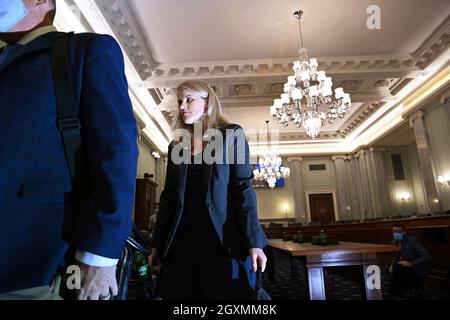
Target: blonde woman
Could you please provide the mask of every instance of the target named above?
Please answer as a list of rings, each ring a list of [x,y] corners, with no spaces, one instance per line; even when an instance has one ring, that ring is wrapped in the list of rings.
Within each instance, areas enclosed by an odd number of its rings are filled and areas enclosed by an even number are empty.
[[[238,125],[228,123],[224,117],[218,97],[210,85],[197,81],[186,81],[177,88],[179,113],[175,126],[184,138],[170,144],[165,186],[160,199],[160,206],[153,241],[153,246],[149,260],[151,265],[157,255],[161,260],[162,266],[158,284],[160,296],[164,299],[251,299],[255,281],[255,273],[258,268],[264,272],[267,260],[263,250],[266,240],[257,217],[256,195],[252,187],[252,174],[248,145],[242,128]],[[216,148],[213,153],[215,157],[213,162],[207,161],[209,153],[208,147],[214,139],[208,139],[209,132],[215,133]],[[182,162],[178,159],[183,151]]]

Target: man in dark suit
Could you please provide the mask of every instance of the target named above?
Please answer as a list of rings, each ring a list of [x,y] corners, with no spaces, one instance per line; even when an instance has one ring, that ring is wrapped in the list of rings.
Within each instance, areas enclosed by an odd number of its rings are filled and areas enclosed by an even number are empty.
[[[55,0],[0,0],[0,38],[6,45],[0,52],[0,250],[0,299],[49,299],[57,297],[58,289],[51,291],[49,287],[70,246],[76,249],[75,260],[81,271],[81,288],[78,299],[105,299],[117,293],[116,265],[131,229],[131,223],[137,162],[137,130],[124,73],[123,57],[119,46],[112,37],[87,33],[73,36],[69,46],[69,57],[75,101],[78,106],[82,140],[87,154],[86,161],[89,174],[89,195],[81,202],[74,193],[70,173],[60,132],[57,125],[57,111],[50,56],[56,40],[67,34],[58,32],[52,25],[56,9]]]
[[[390,293],[399,293],[405,290],[414,290],[419,289],[428,273],[430,258],[429,252],[413,237],[407,236],[403,225],[397,224],[393,226],[392,231],[394,239],[392,243],[401,247],[401,251],[395,254],[394,261],[389,267],[389,273],[391,273],[391,285],[389,289]]]

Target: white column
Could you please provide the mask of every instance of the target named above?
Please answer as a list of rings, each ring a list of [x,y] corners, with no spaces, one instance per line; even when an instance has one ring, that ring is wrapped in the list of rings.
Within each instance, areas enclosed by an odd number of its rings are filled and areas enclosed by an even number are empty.
[[[355,156],[348,156],[346,162],[346,176],[350,179],[349,184],[349,206],[346,208],[349,219],[360,219],[360,212],[361,212],[358,199],[359,195],[360,176],[358,170],[356,170],[357,160]]]
[[[367,205],[364,188],[363,183],[363,177],[361,171],[361,164],[362,160],[360,158],[364,151],[365,150],[361,150],[353,156],[354,169],[354,173],[356,178],[357,205],[357,211],[352,209],[352,215],[353,219],[361,220],[363,217]]]
[[[370,190],[370,194],[372,201],[372,216],[373,218],[381,216],[381,203],[379,195],[378,178],[377,179],[378,174],[376,166],[375,156],[374,152],[374,148],[369,148],[367,153],[368,167],[368,173],[369,179],[368,179]]]
[[[389,184],[387,170],[385,162],[385,148],[371,148],[371,150],[375,172],[373,181],[375,190],[374,197],[377,198],[378,211],[376,211],[377,216],[386,217],[390,216],[392,208],[391,203],[392,203],[391,194],[389,188]]]
[[[289,165],[291,172],[291,184],[293,188],[294,211],[295,213],[295,221],[302,223],[303,226],[308,224],[306,211],[305,198],[305,194],[303,184],[302,174],[303,170],[303,157],[290,157],[286,159],[290,163]]]
[[[349,191],[346,171],[345,169],[347,156],[332,156],[332,160],[333,160],[335,164],[337,183],[337,202],[339,215],[339,220],[347,220],[352,218],[349,216],[347,208],[350,206],[349,195]]]
[[[430,146],[429,146],[427,134],[423,118],[424,114],[422,111],[418,111],[409,118],[411,127],[413,128],[416,140],[419,162],[420,162],[419,169],[423,179],[426,196],[426,208],[428,212],[440,212],[441,210],[439,202],[435,202],[438,200],[438,196],[434,173],[433,170],[431,158],[432,156]]]
[[[441,106],[443,107],[447,122],[450,129],[450,89],[445,92],[445,93],[441,95],[440,100]]]
[[[439,198],[441,206],[441,209],[446,210],[450,210],[450,188],[447,184],[443,186],[439,186],[438,190],[439,194]],[[447,122],[448,128],[450,133],[450,89],[449,89],[441,95],[440,100],[441,106],[444,112]],[[440,161],[439,167],[436,173],[439,175],[450,174],[450,169],[448,160],[443,163]]]
[[[368,164],[368,154],[366,150],[361,150],[359,153],[359,165],[361,181],[362,199],[361,215],[361,220],[373,217],[373,206],[370,187],[369,179],[370,179],[369,175]]]

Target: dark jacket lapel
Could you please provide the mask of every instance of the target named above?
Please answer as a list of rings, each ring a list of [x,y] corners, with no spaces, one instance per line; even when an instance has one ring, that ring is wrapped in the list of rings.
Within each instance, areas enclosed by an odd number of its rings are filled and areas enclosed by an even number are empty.
[[[179,164],[181,165],[176,166],[178,169],[178,180],[176,184],[177,190],[180,197],[181,202],[184,203],[185,186],[187,177],[187,164],[183,163]]]
[[[205,192],[206,196],[206,202],[207,206],[210,203],[211,199],[211,192],[210,188],[211,188],[212,173],[213,167],[216,163],[214,162],[211,164],[204,163],[203,168],[203,191]],[[211,153],[213,160],[216,154],[215,149],[214,148]],[[205,149],[207,149],[209,145],[209,142],[208,145]]]
[[[29,53],[36,51],[41,50],[52,47],[57,39],[65,35],[65,33],[59,32],[50,32],[39,37],[35,39],[29,43],[20,47],[19,49],[15,50],[13,54],[6,59],[0,66],[0,72],[6,68],[10,64],[19,58]]]
[[[206,204],[209,204],[211,199],[210,196],[210,184],[212,171],[213,165],[208,164],[204,164],[203,167],[203,192],[205,193],[206,197]]]

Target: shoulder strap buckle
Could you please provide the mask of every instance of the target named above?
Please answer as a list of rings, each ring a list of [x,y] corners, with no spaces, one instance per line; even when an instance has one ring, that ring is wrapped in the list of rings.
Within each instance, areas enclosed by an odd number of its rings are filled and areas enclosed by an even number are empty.
[[[63,131],[67,129],[72,129],[81,130],[81,126],[80,119],[77,117],[68,117],[64,118],[58,118],[57,121],[58,130]]]

